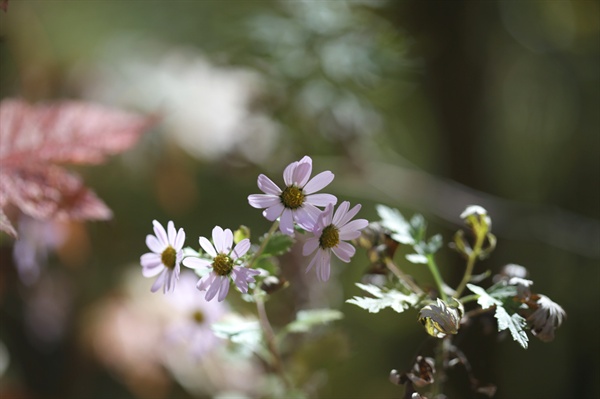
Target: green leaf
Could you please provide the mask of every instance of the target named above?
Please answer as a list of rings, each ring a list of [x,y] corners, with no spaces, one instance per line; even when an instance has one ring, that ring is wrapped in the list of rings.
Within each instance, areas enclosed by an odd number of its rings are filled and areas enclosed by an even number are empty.
[[[260,257],[278,256],[288,252],[291,248],[294,243],[294,239],[287,235],[277,232],[271,236],[262,253]],[[264,236],[260,240],[261,244],[265,238]]]
[[[333,321],[342,319],[344,315],[341,311],[330,309],[314,309],[310,310],[302,310],[297,313],[296,320],[293,321],[286,326],[286,331],[297,333],[306,332],[316,326],[326,324]]]
[[[377,205],[376,208],[378,214],[381,218],[381,225],[392,232],[392,238],[396,241],[405,244],[413,244],[414,240],[410,232],[411,227],[401,214],[397,209],[393,209],[383,205]]]
[[[227,339],[241,347],[245,353],[249,354],[253,352],[259,353],[264,351],[262,339],[262,334],[259,322],[254,319],[247,319],[235,316],[232,316],[222,321],[214,323],[210,325],[216,336]]]
[[[486,290],[481,287],[471,284],[465,285],[474,293],[479,295],[477,302],[484,310],[493,306],[502,306],[502,302],[491,296]]]
[[[419,298],[416,294],[411,294],[407,295],[399,291],[392,289],[384,291],[380,288],[374,285],[367,285],[359,283],[355,283],[358,287],[374,296],[376,298],[362,297],[356,296],[346,301],[348,303],[354,304],[372,313],[377,313],[381,310],[388,307],[392,308],[396,312],[401,313],[418,302]]]
[[[415,254],[408,254],[405,256],[408,261],[415,264],[427,264],[428,260],[426,256],[424,255],[413,253]]]
[[[427,254],[433,254],[439,250],[442,247],[443,243],[443,239],[441,235],[440,234],[436,234],[430,238],[428,243],[426,245],[425,250]]]
[[[509,330],[514,340],[518,342],[526,350],[528,346],[528,337],[526,333],[523,329],[527,324],[526,320],[523,317],[516,313],[509,315],[507,311],[501,306],[497,306],[495,316],[498,322],[498,331]]]

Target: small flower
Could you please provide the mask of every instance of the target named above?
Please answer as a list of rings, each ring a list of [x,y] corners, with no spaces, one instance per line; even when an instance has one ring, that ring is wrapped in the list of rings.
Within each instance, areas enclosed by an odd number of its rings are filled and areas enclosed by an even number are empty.
[[[212,231],[213,245],[206,237],[200,237],[199,241],[200,245],[205,252],[212,257],[212,262],[206,259],[193,257],[187,257],[182,263],[189,268],[208,267],[213,270],[198,281],[197,288],[201,291],[207,291],[205,298],[208,301],[212,300],[218,292],[218,301],[220,302],[224,300],[229,290],[229,277],[231,277],[239,290],[243,293],[247,293],[248,289],[248,283],[255,281],[253,277],[261,273],[257,270],[251,269],[235,264],[236,261],[246,254],[250,247],[250,243],[249,239],[243,239],[232,250],[233,242],[233,232],[229,229],[224,230],[217,225]]]
[[[437,297],[437,303],[427,305],[420,310],[419,315],[419,320],[424,326],[428,334],[437,338],[443,338],[449,334],[457,334],[464,311],[463,305],[457,300],[453,298],[452,299],[456,304],[456,306],[451,306],[447,304],[442,300]]]
[[[317,194],[315,193],[330,184],[334,177],[333,172],[325,171],[320,173],[309,180],[312,170],[312,159],[306,155],[299,161],[291,163],[285,168],[283,176],[286,187],[282,190],[271,180],[266,176],[262,174],[258,176],[258,187],[266,194],[253,194],[248,197],[249,204],[253,207],[259,209],[264,209],[263,214],[268,220],[274,221],[280,216],[280,230],[287,235],[294,235],[293,223],[295,222],[306,230],[311,230],[321,211],[316,207],[323,207],[337,202],[337,198],[330,194]]]
[[[184,271],[178,284],[178,289],[166,297],[174,307],[170,313],[174,316],[166,331],[168,342],[185,344],[194,359],[198,359],[209,352],[223,342],[216,336],[211,328],[211,324],[218,321],[227,314],[228,308],[225,303],[213,302],[208,302],[198,295],[193,295],[196,291],[196,278],[193,273]]]
[[[527,319],[531,326],[531,333],[543,342],[551,342],[554,338],[554,331],[561,325],[563,320],[566,316],[566,313],[561,306],[554,302],[544,295],[536,295],[539,297],[536,304],[537,308]]]
[[[153,253],[147,253],[141,256],[140,262],[143,269],[142,274],[146,277],[150,277],[159,276],[151,287],[151,291],[156,292],[162,285],[164,293],[174,290],[176,282],[179,278],[180,270],[180,266],[183,256],[182,250],[185,239],[185,233],[183,229],[176,230],[172,221],[168,221],[167,232],[164,228],[158,221],[154,220],[153,223],[155,235],[147,235],[146,240],[146,244]]]
[[[360,231],[368,225],[368,221],[364,219],[351,220],[358,212],[361,208],[360,204],[349,210],[350,204],[347,200],[340,204],[334,215],[333,210],[333,204],[329,204],[319,216],[312,230],[314,237],[308,239],[305,243],[303,249],[303,255],[306,256],[316,252],[307,269],[307,273],[316,263],[317,275],[321,281],[328,281],[330,274],[331,251],[343,262],[350,262],[351,257],[355,254],[355,248],[350,244],[342,240],[351,240],[356,239],[361,235]]]

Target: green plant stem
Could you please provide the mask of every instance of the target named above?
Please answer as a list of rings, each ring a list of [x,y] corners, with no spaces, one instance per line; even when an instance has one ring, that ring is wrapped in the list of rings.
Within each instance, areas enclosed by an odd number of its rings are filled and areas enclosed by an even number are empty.
[[[472,251],[470,252],[465,272],[461,281],[459,285],[456,290],[456,297],[460,296],[465,288],[467,283],[471,280],[473,269],[477,259],[479,257],[485,237],[485,235],[477,234],[476,241]]]
[[[447,296],[444,290],[444,284],[432,254],[427,254],[427,263],[430,271],[433,276],[435,281],[442,300],[447,303]]]
[[[249,268],[252,268],[255,262],[259,259],[267,245],[270,239],[279,226],[279,222],[280,221],[276,220],[271,227],[267,233],[261,244],[261,245],[251,260],[248,265]]]
[[[282,360],[275,341],[275,335],[268,318],[263,298],[258,295],[254,296],[256,304],[259,320],[268,349],[272,356],[272,365],[275,371],[287,389],[289,390],[292,386],[285,373]]]
[[[386,267],[409,289],[415,293],[419,295],[424,293],[422,289],[407,275],[403,271],[397,267],[393,261],[389,257],[385,257],[385,263]]]

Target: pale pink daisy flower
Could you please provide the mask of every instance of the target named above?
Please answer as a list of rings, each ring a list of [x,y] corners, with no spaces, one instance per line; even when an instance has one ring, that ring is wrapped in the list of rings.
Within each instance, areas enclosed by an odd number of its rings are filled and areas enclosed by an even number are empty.
[[[168,221],[167,232],[164,228],[158,221],[154,220],[153,225],[155,235],[147,235],[146,240],[146,244],[152,252],[143,254],[140,259],[143,277],[152,277],[159,275],[152,286],[150,291],[155,292],[163,285],[163,292],[173,291],[180,274],[180,265],[183,258],[183,253],[182,249],[185,241],[185,233],[183,229],[176,230],[172,221]]]
[[[280,230],[287,235],[294,235],[294,221],[306,230],[311,230],[321,211],[316,207],[323,207],[337,202],[337,198],[330,194],[315,194],[332,182],[334,175],[330,170],[322,172],[310,179],[312,171],[312,159],[306,155],[299,161],[291,163],[285,169],[283,175],[284,182],[286,186],[283,190],[265,175],[261,174],[258,178],[258,187],[266,194],[253,194],[248,197],[249,204],[255,208],[264,209],[263,214],[268,220],[273,221],[280,217]]]
[[[358,212],[361,208],[360,204],[349,210],[350,204],[347,200],[340,204],[334,215],[333,208],[333,204],[329,204],[319,216],[313,230],[314,237],[308,239],[305,243],[303,249],[303,255],[306,256],[316,252],[307,269],[308,273],[316,264],[317,276],[322,281],[328,281],[330,274],[331,251],[342,261],[348,263],[356,250],[352,245],[344,241],[358,238],[361,234],[360,230],[364,229],[368,225],[368,221],[364,219],[351,220]]]
[[[217,225],[212,232],[213,244],[205,237],[199,237],[199,243],[202,248],[212,259],[213,261],[196,257],[188,257],[184,259],[183,264],[188,267],[195,269],[201,267],[210,267],[212,270],[198,281],[197,288],[201,291],[207,291],[205,298],[208,301],[212,300],[218,292],[218,301],[220,302],[224,300],[229,290],[229,277],[231,277],[239,290],[243,293],[247,293],[248,289],[248,284],[255,281],[254,276],[260,273],[258,270],[250,269],[240,265],[236,265],[235,262],[247,253],[250,247],[250,243],[249,239],[242,239],[232,250],[233,242],[233,232],[229,229],[224,230]]]

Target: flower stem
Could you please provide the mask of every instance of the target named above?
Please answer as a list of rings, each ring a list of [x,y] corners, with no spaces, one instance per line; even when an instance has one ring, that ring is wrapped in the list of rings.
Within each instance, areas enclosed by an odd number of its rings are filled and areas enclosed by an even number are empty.
[[[256,252],[251,260],[248,265],[249,268],[252,268],[254,264],[259,258],[266,247],[272,236],[279,226],[279,222],[280,221],[276,220],[271,227],[264,238],[259,248]]]
[[[268,349],[272,356],[273,362],[273,367],[285,386],[289,390],[292,386],[285,374],[281,357],[276,345],[274,332],[268,318],[263,298],[259,295],[254,295],[260,323]]]
[[[388,257],[386,257],[385,260],[386,267],[397,277],[398,277],[401,282],[409,289],[415,293],[420,295],[424,293],[422,289],[407,275],[403,271],[397,267],[393,261]]]
[[[447,296],[444,289],[444,284],[432,254],[427,254],[427,263],[430,271],[433,276],[435,281],[442,300],[447,303]]]
[[[475,244],[472,251],[470,252],[465,272],[463,277],[459,285],[456,290],[456,297],[460,296],[465,288],[467,283],[471,280],[473,269],[476,261],[480,254],[482,247],[484,241],[485,235],[479,233],[476,238]]]

